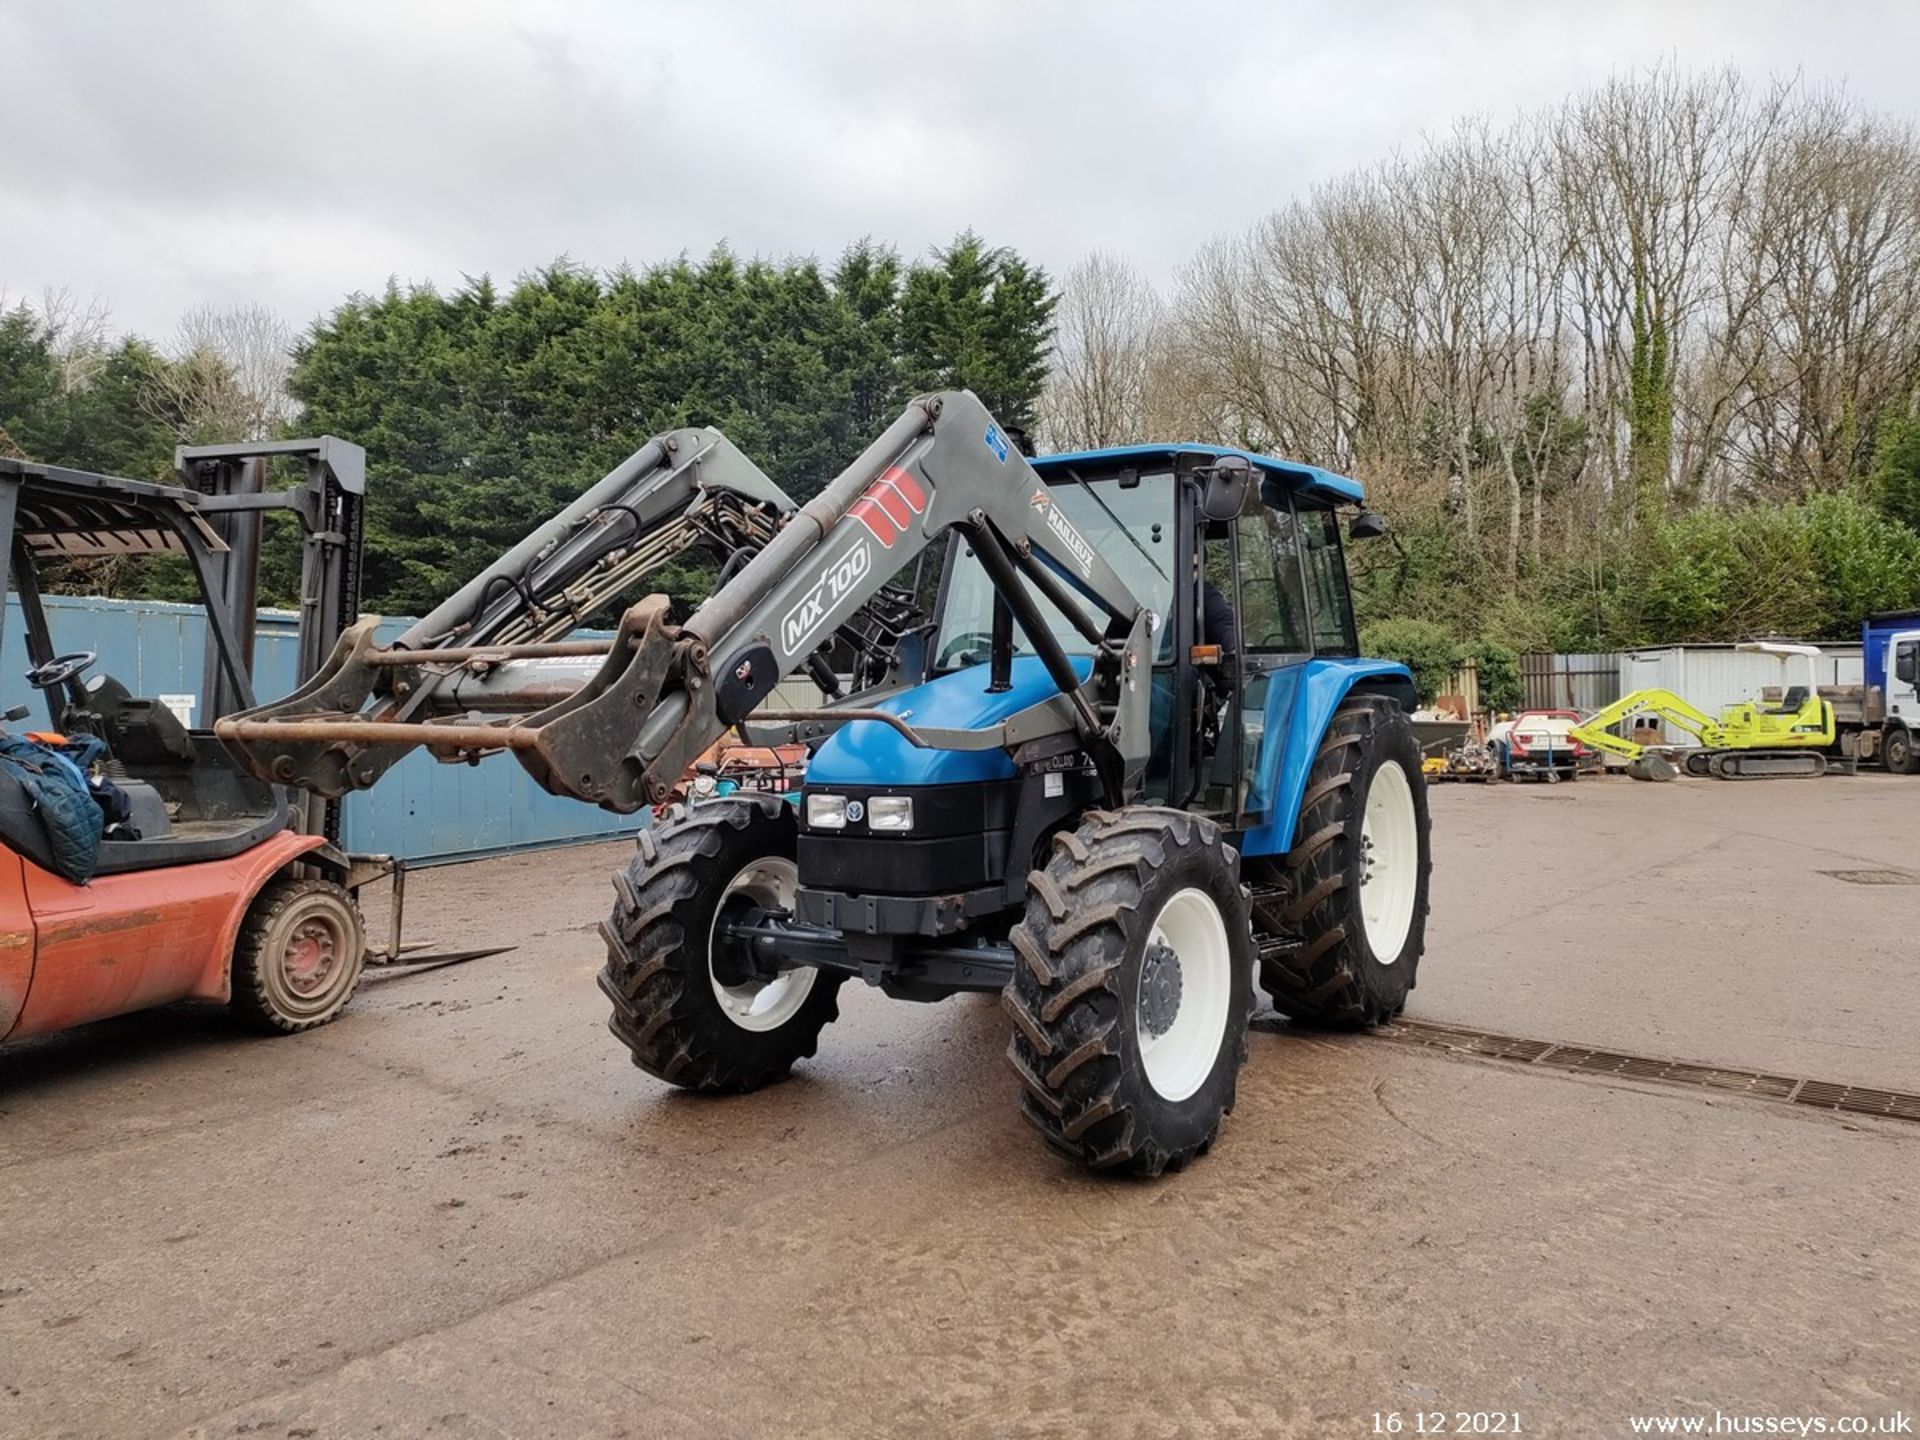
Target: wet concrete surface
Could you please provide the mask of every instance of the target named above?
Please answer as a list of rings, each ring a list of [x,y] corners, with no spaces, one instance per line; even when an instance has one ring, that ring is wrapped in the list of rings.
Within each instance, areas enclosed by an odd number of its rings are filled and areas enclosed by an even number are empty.
[[[1259,1030],[1220,1146],[1185,1174],[1146,1184],[1089,1178],[1049,1156],[1017,1117],[998,1004],[976,996],[919,1008],[849,987],[819,1057],[778,1089],[728,1101],[676,1095],[632,1068],[605,1029],[594,931],[625,846],[596,846],[419,873],[411,886],[415,935],[444,947],[511,942],[513,954],[439,972],[371,980],[343,1021],[302,1038],[258,1041],[201,1012],[159,1011],[0,1051],[0,1432],[9,1435],[1372,1435],[1375,1412],[1517,1412],[1525,1435],[1614,1435],[1640,1412],[1880,1415],[1920,1406],[1920,1125],[1449,1057],[1371,1039]],[[1913,870],[1920,782],[1866,776],[1802,783],[1436,789],[1435,916],[1413,1017],[1855,1083],[1920,1089],[1920,886],[1848,884],[1822,870]]]

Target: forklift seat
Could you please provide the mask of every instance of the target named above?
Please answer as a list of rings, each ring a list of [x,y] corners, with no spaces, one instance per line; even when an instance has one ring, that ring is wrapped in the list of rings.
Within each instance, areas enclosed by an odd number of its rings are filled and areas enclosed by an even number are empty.
[[[86,685],[88,707],[99,717],[100,728],[113,758],[132,768],[171,768],[191,765],[195,759],[194,746],[188,731],[172,710],[155,698],[133,697],[119,681],[109,676],[97,676]]]

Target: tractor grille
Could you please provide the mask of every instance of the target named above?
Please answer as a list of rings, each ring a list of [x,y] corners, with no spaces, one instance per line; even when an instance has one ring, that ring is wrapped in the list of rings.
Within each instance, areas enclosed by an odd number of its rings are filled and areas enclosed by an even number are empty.
[[[1468,1028],[1420,1021],[1400,1020],[1369,1033],[1382,1040],[1468,1057],[1504,1061],[1555,1070],[1709,1089],[1815,1108],[1920,1122],[1920,1094],[1871,1088],[1638,1055],[1571,1044],[1499,1035]]]

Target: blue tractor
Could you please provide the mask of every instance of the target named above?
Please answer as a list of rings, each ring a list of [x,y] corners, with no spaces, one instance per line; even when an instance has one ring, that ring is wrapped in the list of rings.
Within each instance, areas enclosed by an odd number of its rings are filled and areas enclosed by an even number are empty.
[[[1355,482],[1317,468],[1200,445],[1158,445],[1029,458],[967,391],[921,398],[820,494],[727,564],[715,593],[684,618],[657,595],[636,603],[566,697],[514,716],[502,698],[537,677],[548,699],[566,643],[475,646],[444,618],[385,652],[364,631],[343,638],[330,670],[288,702],[238,717],[221,733],[264,774],[327,792],[367,783],[404,745],[425,743],[448,759],[508,748],[549,788],[623,811],[660,799],[694,757],[732,726],[755,743],[813,746],[798,805],[751,793],[712,799],[641,835],[603,930],[612,1030],[644,1071],[696,1091],[749,1091],[785,1077],[837,1015],[837,989],[854,977],[907,1001],[985,990],[1003,994],[1024,1115],[1055,1150],[1096,1169],[1149,1174],[1180,1167],[1209,1148],[1233,1102],[1257,980],[1283,1014],[1313,1026],[1375,1026],[1402,1011],[1423,950],[1431,847],[1408,670],[1360,656],[1342,542],[1382,532]],[[927,622],[890,633],[884,667],[856,664],[854,689],[824,659],[912,569],[935,596]],[[713,467],[694,491],[758,491],[739,452],[683,436]],[[432,704],[436,655],[487,671]],[[805,672],[826,692],[818,705],[779,707],[773,686]],[[479,578],[472,616],[539,587]],[[561,554],[587,520],[526,554]]]

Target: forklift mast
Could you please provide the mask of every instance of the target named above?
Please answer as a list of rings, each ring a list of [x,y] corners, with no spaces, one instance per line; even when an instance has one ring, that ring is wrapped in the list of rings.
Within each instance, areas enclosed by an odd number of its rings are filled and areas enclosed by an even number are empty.
[[[261,514],[275,509],[291,512],[300,522],[303,537],[295,683],[303,683],[319,669],[343,630],[357,618],[360,604],[365,518],[365,449],[330,435],[314,439],[176,447],[175,471],[201,497],[196,508],[225,547],[205,554],[203,579],[209,611],[217,611],[233,639],[238,662],[250,683],[244,688],[221,660],[221,623],[209,625],[201,704],[210,724],[255,702],[251,692],[262,546]],[[339,802],[302,793],[289,796],[291,828],[340,843]],[[268,461],[283,457],[303,465],[303,483],[287,489],[267,490]]]

